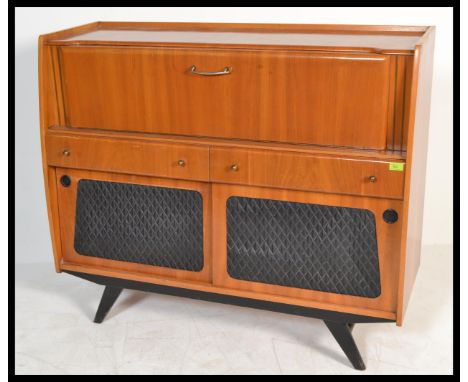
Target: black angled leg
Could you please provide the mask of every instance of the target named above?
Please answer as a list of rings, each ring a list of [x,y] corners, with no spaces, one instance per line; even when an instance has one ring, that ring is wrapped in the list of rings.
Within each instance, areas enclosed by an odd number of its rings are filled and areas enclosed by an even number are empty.
[[[119,296],[123,289],[123,288],[111,286],[106,286],[103,293],[99,306],[94,319],[94,323],[102,323],[108,313]]]
[[[353,328],[354,324],[340,323],[324,320],[326,325],[352,364],[355,369],[360,370],[365,370],[366,367],[364,363],[354,340],[352,336],[351,332]]]

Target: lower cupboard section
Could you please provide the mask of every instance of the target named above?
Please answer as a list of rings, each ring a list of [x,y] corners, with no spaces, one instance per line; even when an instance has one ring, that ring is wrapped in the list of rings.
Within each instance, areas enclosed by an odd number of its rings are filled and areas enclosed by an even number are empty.
[[[56,173],[63,269],[76,266],[96,270],[98,274],[148,281],[187,288],[195,287],[230,294],[294,304],[303,301],[305,306],[341,307],[340,309],[376,311],[388,316],[396,311],[401,230],[401,201],[373,198],[188,181],[60,168],[56,168]]]
[[[209,225],[211,212],[210,186],[206,183],[69,169],[59,168],[56,173],[57,179],[62,255],[64,261],[89,266],[96,266],[129,272],[140,272],[182,280],[211,282],[211,241]]]
[[[402,208],[401,201],[382,199],[252,187],[215,184],[212,189],[213,207],[213,220],[221,223],[213,225],[213,277],[213,282],[216,286],[262,294],[269,294],[333,304],[392,312],[396,312],[401,231],[401,222],[398,217]]]

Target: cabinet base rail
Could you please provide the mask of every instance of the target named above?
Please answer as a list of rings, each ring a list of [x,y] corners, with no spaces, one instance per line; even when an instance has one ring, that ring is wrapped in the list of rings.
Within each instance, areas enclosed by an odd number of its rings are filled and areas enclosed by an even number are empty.
[[[353,324],[360,323],[394,322],[393,320],[313,308],[274,302],[208,292],[128,280],[104,276],[71,271],[64,271],[65,273],[105,286],[101,300],[94,319],[94,323],[102,323],[123,289],[130,289],[176,296],[240,306],[314,318],[323,320],[330,331],[355,369],[360,370],[365,370],[365,365],[352,335]]]

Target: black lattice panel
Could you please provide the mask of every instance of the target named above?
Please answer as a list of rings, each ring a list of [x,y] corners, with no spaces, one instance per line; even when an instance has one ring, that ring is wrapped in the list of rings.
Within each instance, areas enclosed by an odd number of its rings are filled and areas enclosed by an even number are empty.
[[[380,279],[374,214],[368,210],[239,197],[230,197],[227,203],[227,250],[228,272],[231,277],[242,280],[328,292],[367,297],[376,297],[380,295]]]
[[[203,212],[201,195],[195,191],[130,184],[90,180],[80,180],[78,184],[74,244],[75,249],[80,255],[194,271],[200,271],[203,267]]]

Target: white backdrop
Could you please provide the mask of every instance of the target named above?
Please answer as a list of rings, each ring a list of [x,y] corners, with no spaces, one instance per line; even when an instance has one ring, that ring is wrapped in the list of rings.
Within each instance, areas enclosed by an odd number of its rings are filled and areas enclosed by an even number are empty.
[[[453,100],[452,51],[453,44],[452,27],[452,8],[16,8],[15,53],[15,163],[16,177],[15,228],[16,263],[52,261],[52,253],[47,218],[40,153],[37,71],[37,37],[42,34],[94,21],[178,21],[276,23],[388,24],[395,25],[436,25],[436,34],[432,98],[424,220],[423,245],[452,245],[452,204],[453,194],[452,183],[453,165],[452,160],[453,124],[452,105]]]

